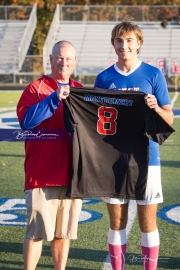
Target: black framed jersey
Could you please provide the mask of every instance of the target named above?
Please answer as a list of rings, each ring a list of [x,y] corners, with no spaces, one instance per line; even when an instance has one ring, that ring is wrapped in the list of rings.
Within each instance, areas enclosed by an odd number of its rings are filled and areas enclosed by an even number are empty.
[[[70,88],[70,96],[64,101],[64,115],[65,125],[67,129],[73,136],[73,165],[72,176],[68,187],[67,196],[71,198],[77,198],[103,196],[143,200],[145,195],[148,168],[149,152],[148,137],[161,145],[165,140],[174,130],[153,110],[148,108],[145,104],[144,99],[145,93],[141,92],[127,91],[115,91],[102,89],[84,88]]]

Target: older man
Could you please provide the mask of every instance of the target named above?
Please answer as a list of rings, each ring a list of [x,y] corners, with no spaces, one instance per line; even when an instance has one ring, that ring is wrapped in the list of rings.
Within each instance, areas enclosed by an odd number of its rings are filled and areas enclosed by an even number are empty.
[[[64,270],[66,265],[69,249],[70,239],[77,239],[77,233],[78,221],[81,209],[82,203],[81,199],[68,199],[66,196],[66,190],[70,178],[72,165],[72,142],[71,137],[65,130],[63,118],[63,103],[60,101],[68,96],[70,86],[79,87],[83,86],[70,77],[74,69],[76,57],[73,45],[67,41],[59,41],[54,45],[50,59],[52,71],[50,75],[44,75],[26,87],[22,94],[17,106],[17,115],[22,129],[29,130],[31,129],[43,131],[43,133],[54,134],[58,135],[58,140],[42,139],[40,137],[38,142],[29,139],[25,144],[25,185],[24,185],[28,219],[28,224],[23,246],[24,264],[24,270],[34,270],[41,255],[43,239],[51,242],[51,251],[55,270]]]

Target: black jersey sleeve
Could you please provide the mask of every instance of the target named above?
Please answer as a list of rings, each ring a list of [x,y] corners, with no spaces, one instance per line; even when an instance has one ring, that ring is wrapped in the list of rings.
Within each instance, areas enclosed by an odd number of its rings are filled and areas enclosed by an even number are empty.
[[[151,110],[148,106],[146,109],[145,120],[145,134],[147,137],[160,145],[162,145],[165,140],[175,131],[157,112],[152,109]]]

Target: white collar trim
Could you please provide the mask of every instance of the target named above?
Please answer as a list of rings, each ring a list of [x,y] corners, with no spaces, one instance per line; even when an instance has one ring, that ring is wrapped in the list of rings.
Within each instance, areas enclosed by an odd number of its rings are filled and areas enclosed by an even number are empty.
[[[139,60],[138,64],[131,70],[128,72],[127,73],[123,71],[118,68],[117,64],[114,64],[114,67],[116,71],[122,75],[127,76],[131,74],[138,68],[139,68],[140,64],[141,66],[142,61]]]

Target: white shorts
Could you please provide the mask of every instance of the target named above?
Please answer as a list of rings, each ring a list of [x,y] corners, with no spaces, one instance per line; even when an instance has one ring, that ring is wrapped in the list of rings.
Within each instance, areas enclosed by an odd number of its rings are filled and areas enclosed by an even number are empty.
[[[137,200],[137,204],[140,205],[146,205],[162,203],[163,202],[163,198],[161,180],[161,170],[160,166],[149,166],[148,169],[148,174],[146,192],[146,196],[145,194],[146,199],[144,200]],[[126,204],[130,201],[129,199],[115,198],[105,197],[101,197],[101,199],[107,203],[112,204]]]

